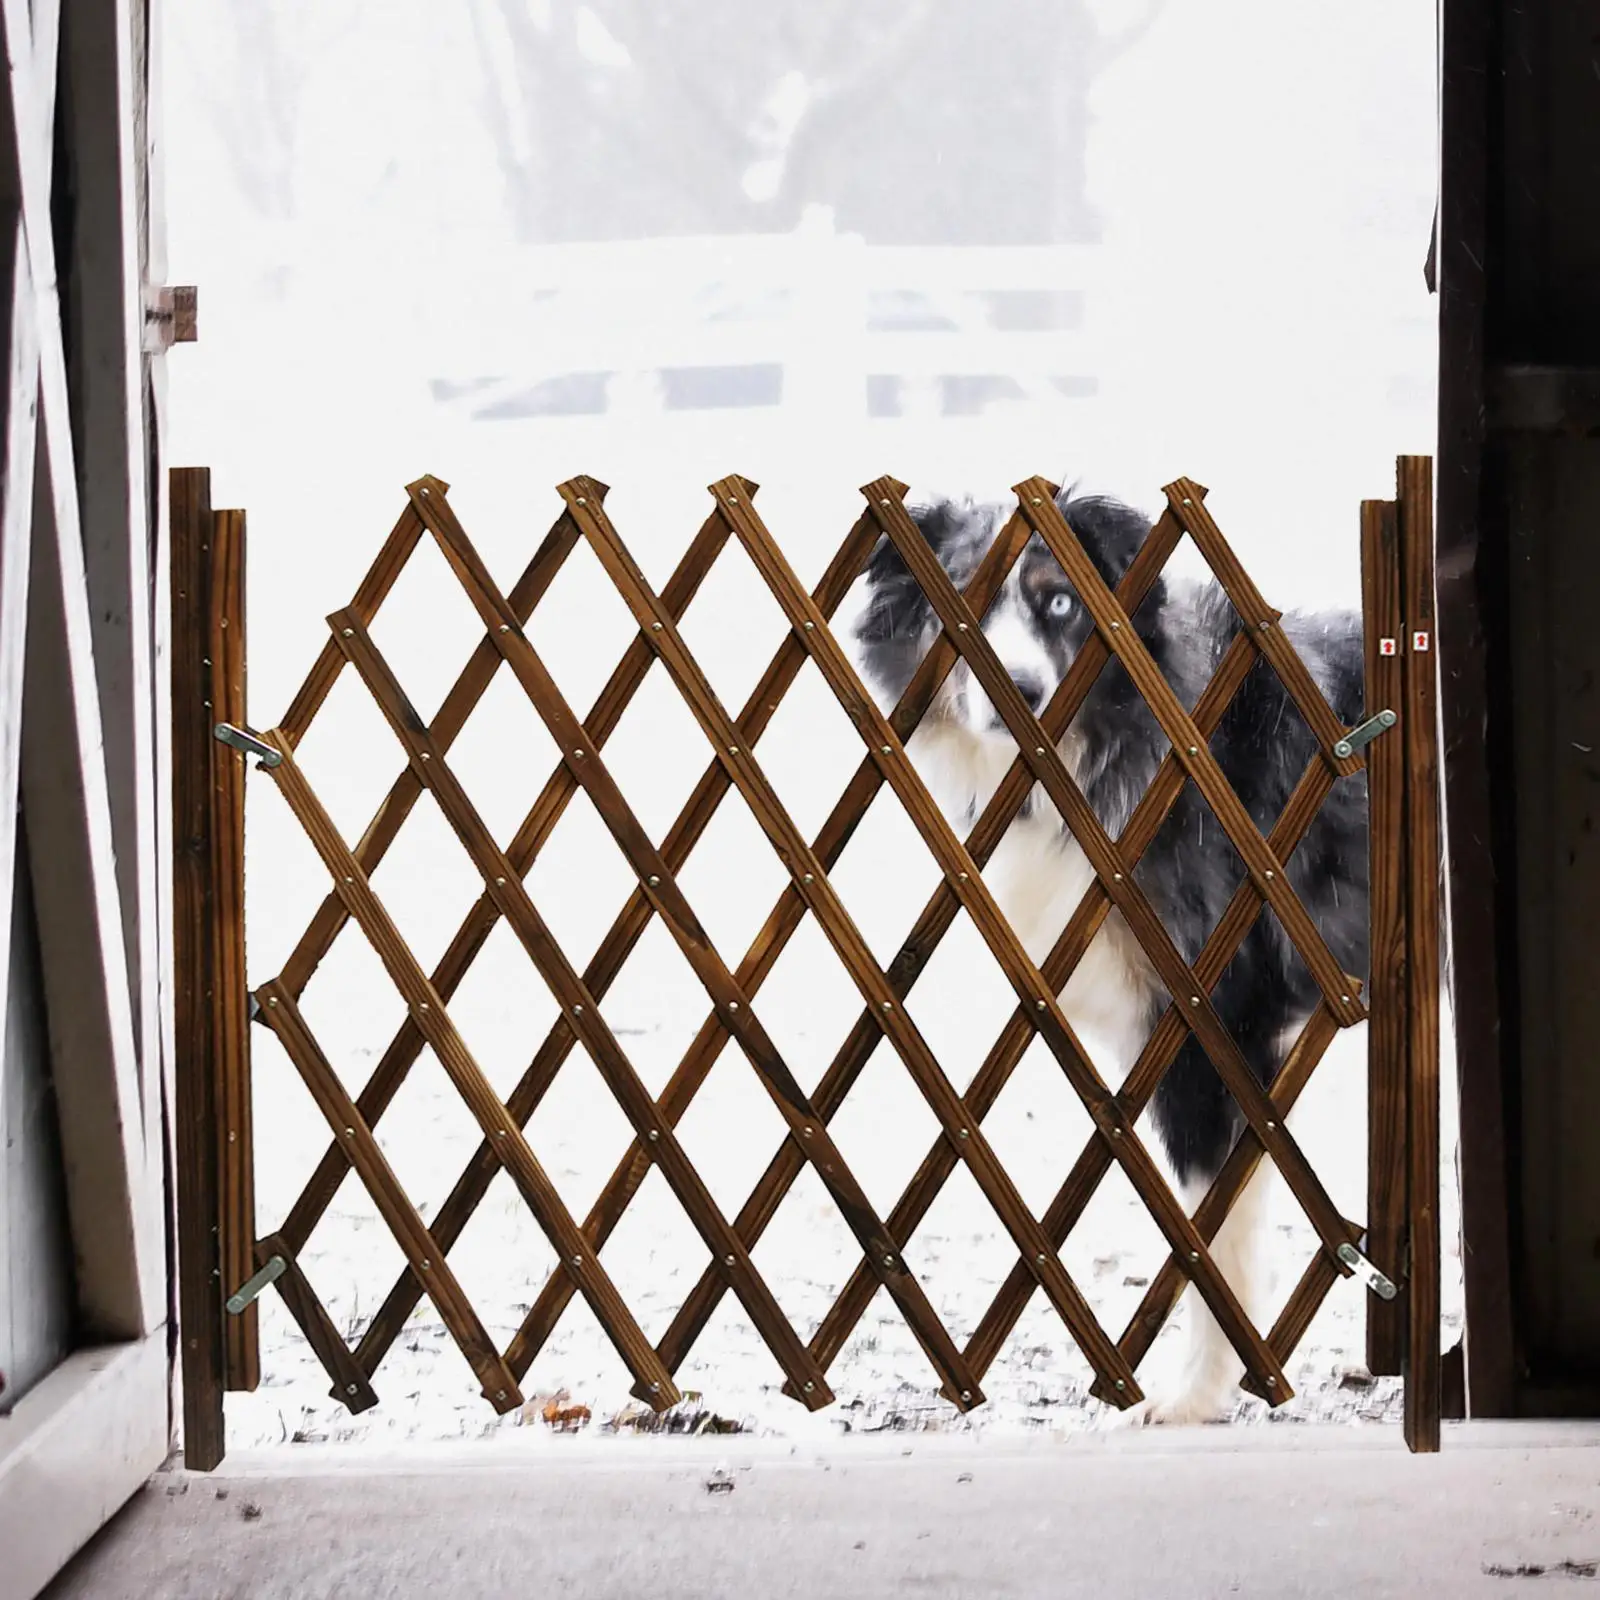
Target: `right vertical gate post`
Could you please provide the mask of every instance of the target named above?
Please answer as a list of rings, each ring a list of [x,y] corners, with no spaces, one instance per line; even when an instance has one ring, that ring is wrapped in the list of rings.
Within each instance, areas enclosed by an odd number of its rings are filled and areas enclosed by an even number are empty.
[[[1407,1320],[1404,1371],[1404,1437],[1412,1452],[1437,1452],[1440,1442],[1441,1388],[1440,1293],[1440,955],[1441,909],[1432,461],[1426,456],[1401,456],[1396,467],[1403,607],[1407,630],[1401,654],[1404,703],[1400,720],[1405,762],[1406,920],[1406,970]]]

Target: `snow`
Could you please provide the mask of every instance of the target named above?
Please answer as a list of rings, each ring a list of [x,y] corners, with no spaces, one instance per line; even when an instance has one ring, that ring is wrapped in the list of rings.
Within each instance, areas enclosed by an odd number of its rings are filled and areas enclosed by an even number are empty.
[[[1270,602],[1356,604],[1358,501],[1392,493],[1394,455],[1433,447],[1431,303],[1421,282],[1433,189],[1432,19],[1367,0],[1335,13],[1177,2],[1097,87],[1088,164],[1106,229],[1084,295],[1093,395],[1031,399],[971,416],[872,417],[839,402],[863,357],[819,297],[774,335],[813,358],[811,385],[782,406],[719,412],[663,411],[649,381],[609,415],[479,423],[429,393],[456,330],[520,338],[511,308],[485,289],[522,262],[496,207],[493,157],[461,76],[462,38],[419,6],[395,6],[392,29],[328,31],[304,107],[317,132],[296,174],[298,212],[269,226],[250,206],[208,127],[192,67],[223,22],[208,7],[170,6],[167,129],[171,280],[201,285],[202,340],[171,357],[167,460],[212,466],[215,502],[249,509],[250,710],[257,727],[276,722],[420,474],[437,473],[495,577],[508,589],[559,508],[554,485],[582,471],[613,485],[606,508],[658,588],[708,510],[705,485],[732,471],[761,483],[756,505],[809,585],[857,515],[860,484],[889,471],[915,487],[995,494],[1038,472],[1159,506],[1161,484],[1185,473],[1211,486],[1210,507]],[[985,1381],[990,1403],[962,1420],[938,1398],[925,1358],[881,1292],[829,1375],[839,1403],[811,1417],[778,1393],[782,1377],[740,1308],[726,1299],[679,1376],[718,1415],[790,1435],[900,1427],[1066,1430],[1098,1425],[1084,1364],[1053,1312],[1036,1295]],[[377,1373],[378,1409],[346,1415],[276,1294],[261,1300],[263,1386],[227,1405],[233,1448],[317,1438],[420,1443],[503,1434],[521,1419],[496,1419],[426,1301]],[[325,874],[266,776],[252,774],[248,801],[249,965],[255,982],[276,973],[328,887]],[[906,1252],[958,1343],[972,1332],[1017,1253],[965,1170],[958,1170]],[[435,550],[420,549],[372,633],[424,715],[434,710],[482,631]],[[552,744],[508,674],[500,674],[458,741],[450,762],[504,844],[554,765]],[[583,798],[569,806],[527,884],[573,961],[587,960],[634,880]],[[682,876],[685,891],[730,965],[742,955],[785,880],[743,803],[730,796]],[[503,1176],[449,1257],[482,1320],[503,1347],[553,1267],[552,1249]],[[346,672],[303,745],[304,767],[347,839],[356,839],[404,761],[389,729]],[[449,1010],[500,1093],[530,1060],[555,1008],[514,939],[498,927]],[[432,966],[474,897],[471,864],[426,797],[373,881],[422,963]],[[682,958],[652,925],[602,1009],[651,1091],[658,1093],[707,1009]],[[728,1049],[680,1129],[723,1211],[734,1214],[781,1140],[781,1123],[744,1061]],[[934,1120],[894,1057],[880,1048],[835,1124],[835,1136],[876,1206],[886,1212],[934,1139]],[[607,749],[607,762],[657,841],[709,758],[702,735],[654,670]],[[881,961],[893,956],[937,875],[892,798],[879,798],[839,866],[836,883]],[[705,1264],[705,1249],[654,1172],[601,1257],[649,1337],[658,1338]],[[578,1048],[531,1122],[532,1147],[579,1220],[629,1142],[621,1113]],[[985,1125],[1028,1203],[1041,1211],[1087,1137],[1087,1122],[1048,1056],[1033,1049]],[[858,1259],[855,1243],[809,1171],[757,1247],[754,1259],[802,1336],[809,1336]],[[380,1142],[411,1197],[431,1219],[476,1145],[477,1131],[437,1061],[425,1050],[380,1126]],[[824,940],[808,920],[760,993],[759,1013],[807,1087],[820,1076],[860,1005]],[[345,930],[305,994],[307,1020],[352,1092],[364,1081],[402,1016],[394,989],[357,931]],[[808,667],[757,752],[802,828],[814,832],[860,755],[859,740]],[[590,552],[577,550],[529,630],[571,703],[585,710],[633,634]],[[997,971],[963,918],[909,1003],[958,1087],[969,1078],[1010,1010]],[[1114,1337],[1163,1259],[1160,1237],[1125,1181],[1113,1172],[1069,1240],[1064,1261]],[[1362,1378],[1364,1289],[1338,1284],[1289,1369],[1299,1396],[1276,1417],[1387,1421],[1397,1415],[1397,1384]],[[731,549],[688,611],[683,630],[726,705],[738,706],[784,634],[743,553]],[[254,1030],[258,1224],[276,1228],[326,1146],[329,1131],[270,1033]],[[342,1332],[356,1338],[393,1282],[401,1259],[365,1192],[349,1177],[300,1261]],[[1336,1040],[1292,1122],[1345,1214],[1365,1212],[1365,1033]],[[630,1379],[585,1305],[576,1300],[529,1374],[528,1396],[566,1392],[602,1422],[625,1407]],[[616,248],[642,343],[671,336],[653,291],[675,271],[673,246],[645,240]],[[1461,1326],[1448,1032],[1443,1215],[1446,1343]],[[1310,1226],[1281,1191],[1272,1236],[1279,1304],[1314,1251]],[[839,241],[802,234],[774,248],[801,278],[838,262]],[[586,48],[620,48],[593,18]]]

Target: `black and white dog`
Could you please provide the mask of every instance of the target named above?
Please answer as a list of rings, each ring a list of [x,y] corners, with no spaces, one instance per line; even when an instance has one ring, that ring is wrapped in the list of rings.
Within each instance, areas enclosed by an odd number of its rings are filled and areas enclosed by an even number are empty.
[[[983,619],[983,631],[1014,682],[1036,712],[1044,707],[1094,625],[1055,558],[1035,535]],[[1108,663],[1058,748],[1107,832],[1116,839],[1157,771],[1169,742],[1119,662]],[[1189,783],[1134,874],[1187,960],[1194,960],[1244,874],[1242,863],[1199,793]],[[1091,868],[1054,807],[1037,786],[985,869],[985,880],[1034,960],[1043,960],[1092,880]],[[1288,865],[1288,875],[1339,963],[1351,974],[1366,978],[1368,934],[1365,777],[1340,781]],[[908,747],[925,780],[959,831],[971,825],[1016,755],[1015,742],[964,662],[957,662]],[[1263,912],[1213,992],[1214,1005],[1262,1083],[1271,1081],[1289,1041],[1321,1000],[1313,981],[1271,912]],[[1317,746],[1271,667],[1258,661],[1211,740],[1211,750],[1260,830],[1269,832]],[[1122,919],[1114,910],[1066,986],[1061,1000],[1071,1022],[1112,1052],[1102,1071],[1115,1086],[1140,1052],[1170,997]],[[1155,1093],[1151,1112],[1184,1201],[1191,1214],[1222,1166],[1244,1119],[1192,1035]],[[1157,582],[1133,618],[1138,633],[1183,703],[1192,708],[1241,624],[1216,583],[1184,589],[1164,579]],[[931,609],[896,550],[884,539],[870,561],[857,637],[868,679],[886,706],[897,700],[939,630]],[[1187,1357],[1172,1392],[1145,1401],[1143,1421],[1211,1421],[1230,1412],[1242,1366],[1200,1298],[1190,1290]],[[1282,626],[1346,725],[1360,720],[1363,691],[1362,629],[1358,614],[1285,615]],[[1265,1162],[1212,1246],[1217,1264],[1259,1327],[1264,1320]],[[1151,527],[1145,516],[1109,498],[1062,495],[1057,502],[1107,584],[1116,586]],[[914,519],[959,589],[1003,524],[1001,508],[945,500],[913,510]]]

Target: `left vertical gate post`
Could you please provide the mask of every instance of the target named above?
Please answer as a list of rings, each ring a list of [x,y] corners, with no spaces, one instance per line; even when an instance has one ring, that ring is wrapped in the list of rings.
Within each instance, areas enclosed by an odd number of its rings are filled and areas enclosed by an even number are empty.
[[[248,1259],[250,1218],[247,1013],[242,974],[243,805],[241,757],[214,741],[217,722],[243,718],[243,517],[237,513],[213,513],[207,469],[173,469],[170,481],[171,532],[175,1035],[178,1291],[185,1465],[198,1471],[214,1468],[224,1456],[223,1390],[255,1385],[254,1326],[228,1327],[224,1304],[241,1251]]]

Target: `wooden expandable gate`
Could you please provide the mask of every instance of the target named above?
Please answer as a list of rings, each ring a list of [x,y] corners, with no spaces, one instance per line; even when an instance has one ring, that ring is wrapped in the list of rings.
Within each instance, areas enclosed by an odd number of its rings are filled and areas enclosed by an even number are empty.
[[[180,1224],[186,1459],[199,1468],[222,1458],[222,1391],[258,1382],[254,1297],[275,1285],[352,1412],[375,1405],[374,1375],[411,1312],[427,1295],[498,1412],[521,1405],[520,1384],[574,1295],[583,1295],[652,1407],[679,1400],[673,1376],[726,1292],[736,1296],[806,1408],[829,1404],[828,1370],[881,1284],[907,1321],[953,1406],[981,1405],[984,1376],[1035,1290],[1042,1289],[1095,1371],[1097,1396],[1121,1408],[1142,1397],[1136,1370],[1188,1282],[1194,1282],[1245,1365],[1245,1387],[1276,1406],[1292,1395],[1284,1366],[1336,1279],[1354,1273],[1370,1284],[1369,1361],[1375,1373],[1405,1373],[1405,1439],[1418,1451],[1438,1445],[1438,872],[1430,462],[1402,457],[1397,500],[1362,506],[1369,720],[1343,727],[1187,478],[1168,486],[1165,510],[1114,591],[1104,583],[1039,477],[1019,485],[1017,509],[960,593],[906,511],[904,485],[884,477],[813,592],[805,592],[737,476],[712,485],[713,509],[660,594],[651,588],[605,510],[606,486],[582,477],[561,485],[562,512],[509,593],[489,574],[436,478],[411,484],[406,507],[280,723],[250,732],[244,702],[244,515],[211,509],[204,470],[173,473]],[[247,991],[244,965],[242,788],[248,758],[266,772],[314,845],[334,885],[280,974]],[[430,725],[419,716],[367,630],[423,537],[435,539],[486,630]],[[1341,970],[1282,870],[1336,782],[1370,776],[1373,944],[1368,989]],[[1015,1243],[1017,1262],[964,1349],[946,1331],[903,1252],[949,1175],[963,1162]],[[1058,559],[1096,625],[1063,682],[1035,717],[999,663],[977,623],[1034,534]],[[828,872],[884,784],[903,805],[944,875],[893,963],[881,968],[830,883]],[[1056,1000],[1070,974],[1113,908],[1123,915],[1173,999],[1120,1089],[1105,1084]],[[1019,744],[1010,772],[962,841],[919,780],[904,745],[958,658],[964,658]],[[1027,958],[980,872],[1037,782],[1072,828],[1097,876],[1041,966]],[[1056,744],[1113,656],[1143,696],[1173,746],[1118,839],[1109,837],[1056,752]],[[1186,963],[1131,872],[1188,781],[1196,785],[1237,850],[1247,873],[1197,959]],[[430,976],[409,951],[369,879],[426,789],[482,874],[483,891]],[[1338,1212],[1283,1120],[1336,1033],[1369,1015],[1371,1195],[1365,1229]],[[638,882],[584,971],[570,964],[522,885],[566,807],[581,789],[624,854]],[[1016,992],[1017,1008],[964,1093],[958,1093],[905,1008],[906,995],[963,909]],[[498,845],[448,763],[451,743],[504,663],[562,752],[511,842]],[[729,1039],[738,1043],[789,1131],[737,1218],[723,1216],[673,1131]],[[1191,1029],[1244,1112],[1247,1128],[1193,1218],[1180,1206],[1134,1126]],[[1030,1212],[984,1134],[983,1120],[1037,1033],[1094,1121],[1094,1132],[1041,1218]],[[812,660],[865,742],[864,758],[814,840],[802,835],[762,770],[756,744],[806,660]],[[894,542],[944,628],[893,711],[881,713],[828,625],[881,535]],[[450,997],[503,918],[562,1009],[510,1097],[500,1100],[450,1020]],[[604,745],[654,663],[660,662],[710,743],[709,766],[658,848],[606,768]],[[1268,1090],[1258,1084],[1208,996],[1265,906],[1279,919],[1323,997]],[[596,554],[640,628],[587,716],[577,716],[522,630],[580,540]],[[274,1031],[330,1127],[327,1152],[278,1231],[258,1236],[254,1218],[248,1029],[250,1017]],[[296,760],[296,747],[345,668],[354,670],[391,726],[406,762],[358,843],[343,840]],[[561,1258],[507,1349],[497,1349],[449,1266],[449,1251],[503,1167]],[[1253,1327],[1207,1248],[1264,1153],[1270,1156],[1319,1236],[1319,1248],[1267,1334]],[[791,627],[739,714],[724,710],[676,624],[730,538],[744,547]],[[1275,669],[1320,746],[1269,834],[1262,836],[1211,755],[1207,742],[1258,656]],[[677,876],[729,790],[739,791],[789,878],[750,949],[731,967],[684,899]],[[892,1212],[879,1215],[830,1136],[828,1125],[883,1038],[936,1115],[941,1132]],[[605,1020],[604,997],[652,918],[658,917],[708,993],[712,1009],[657,1100]],[[814,917],[861,995],[863,1008],[813,1093],[806,1094],[761,1022],[756,993],[807,913]],[[652,1166],[658,1166],[710,1252],[710,1262],[658,1344],[648,1341],[605,1269],[600,1253]],[[632,1125],[634,1141],[581,1224],[563,1204],[523,1131],[578,1040]],[[407,1016],[354,1100],[328,1062],[297,1002],[340,929],[354,920],[406,1002]],[[403,1190],[372,1132],[424,1046],[430,1046],[481,1127],[482,1143],[430,1225]],[[788,1322],[750,1252],[807,1164],[814,1166],[862,1251],[835,1303],[807,1342]],[[1119,1340],[1102,1328],[1058,1252],[1111,1167],[1123,1169],[1172,1251]],[[1129,621],[1186,532],[1209,564],[1244,624],[1192,710],[1171,690]],[[405,1254],[406,1268],[352,1350],[301,1272],[296,1259],[352,1166]]]

